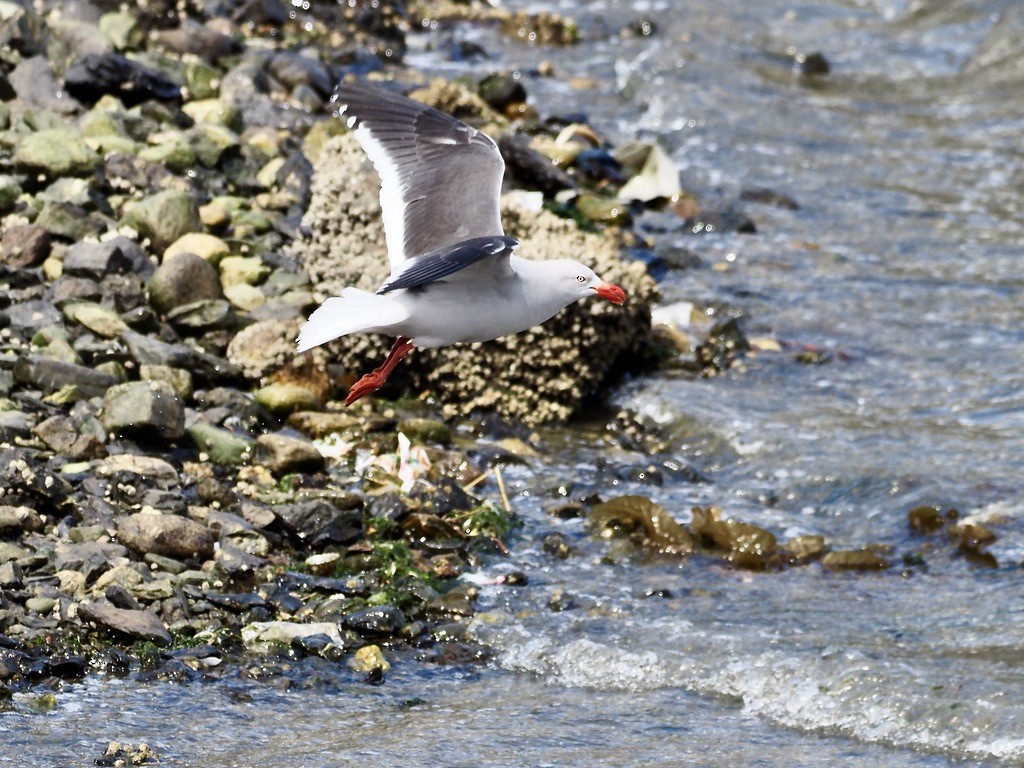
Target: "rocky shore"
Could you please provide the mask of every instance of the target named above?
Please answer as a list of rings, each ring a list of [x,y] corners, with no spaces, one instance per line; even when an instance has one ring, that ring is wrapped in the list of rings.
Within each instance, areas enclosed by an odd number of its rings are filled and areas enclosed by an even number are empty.
[[[447,644],[465,659],[485,655],[451,627],[472,614],[474,587],[454,577],[503,551],[514,520],[509,509],[489,500],[498,470],[488,467],[527,447],[525,425],[566,419],[616,373],[650,362],[650,309],[657,290],[642,263],[619,258],[630,234],[602,219],[619,204],[612,193],[582,193],[605,182],[579,174],[572,160],[594,147],[568,138],[556,148],[562,165],[530,146],[528,136],[551,137],[516,78],[503,75],[478,84],[429,83],[400,66],[408,30],[427,23],[426,12],[502,25],[515,38],[571,45],[573,25],[560,17],[501,15],[485,4],[317,3],[300,13],[278,2],[145,3],[132,10],[98,0],[80,3],[0,3],[0,623],[0,696],[101,671],[145,671],[174,679],[202,676],[221,663],[272,649],[345,661],[374,683],[388,668],[380,646]],[[583,255],[632,295],[625,315],[591,304],[527,334],[470,350],[418,355],[392,392],[420,398],[343,410],[336,399],[383,343],[371,338],[296,357],[293,342],[302,317],[344,282],[375,283],[385,263],[375,176],[327,104],[338,78],[372,71],[401,80],[419,96],[494,131],[513,152],[510,189],[506,218],[510,231],[535,247],[537,256]],[[496,449],[474,455],[472,439],[453,445],[455,415],[462,433],[487,435]],[[573,199],[603,200],[588,219]],[[499,414],[505,422],[467,421],[476,412]]]
[[[500,466],[545,449],[532,427],[578,415],[617,375],[661,363],[709,374],[729,367],[752,347],[735,321],[691,323],[689,305],[657,309],[651,333],[658,261],[630,224],[634,216],[661,215],[688,221],[702,213],[655,146],[610,147],[585,123],[535,113],[520,77],[499,73],[468,82],[429,81],[401,66],[408,33],[437,24],[488,22],[518,40],[571,46],[579,33],[570,20],[548,14],[516,16],[481,3],[315,2],[304,12],[278,2],[144,3],[129,12],[105,0],[72,4],[0,2],[0,661],[0,708],[17,691],[54,688],[95,671],[188,681],[266,653],[345,663],[372,685],[386,679],[389,648],[430,648],[437,658],[467,662],[487,656],[462,630],[474,610],[475,587],[458,576],[503,553],[516,518],[502,498]],[[335,81],[353,74],[395,81],[414,96],[479,125],[498,138],[510,172],[504,219],[534,257],[580,257],[631,295],[624,309],[595,302],[577,304],[544,327],[481,346],[416,353],[380,398],[346,411],[337,400],[359,373],[384,355],[386,340],[345,339],[301,357],[293,352],[298,327],[317,302],[349,283],[372,288],[382,279],[385,262],[375,173],[327,104]],[[697,509],[688,529],[642,496],[552,507],[553,515],[589,515],[595,535],[625,538],[615,553],[705,554],[736,567],[775,569],[817,562],[834,569],[879,569],[893,562],[887,551],[830,552],[819,536],[779,544],[770,532]],[[621,467],[622,477],[658,478],[670,470],[703,481],[630,413],[609,417],[601,439],[648,458],[643,467]],[[983,562],[991,532],[959,525],[949,510],[919,508],[910,525],[923,534],[945,530],[961,550]],[[571,557],[572,546],[552,535],[544,548],[552,557]],[[713,215],[718,223],[753,230],[745,217]],[[510,572],[504,583],[523,584],[528,575]]]

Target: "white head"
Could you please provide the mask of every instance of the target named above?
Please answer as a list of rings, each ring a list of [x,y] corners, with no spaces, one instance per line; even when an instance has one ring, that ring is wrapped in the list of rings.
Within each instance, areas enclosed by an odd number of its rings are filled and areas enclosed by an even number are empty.
[[[547,276],[552,282],[552,290],[557,286],[558,294],[564,294],[569,303],[576,300],[596,295],[606,299],[616,304],[624,304],[627,295],[619,286],[605,282],[586,266],[576,261],[567,259],[542,262],[546,266]]]

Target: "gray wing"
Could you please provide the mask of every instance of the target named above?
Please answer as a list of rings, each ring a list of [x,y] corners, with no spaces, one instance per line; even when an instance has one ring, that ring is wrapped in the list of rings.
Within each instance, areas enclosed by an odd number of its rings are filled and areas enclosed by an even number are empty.
[[[384,283],[376,293],[381,294],[404,288],[415,288],[424,286],[456,273],[487,258],[494,258],[496,269],[508,268],[508,257],[519,244],[517,239],[507,236],[473,238],[450,246],[445,246],[414,258],[406,263],[399,273]]]
[[[504,163],[495,143],[483,133],[446,114],[403,96],[370,86],[342,82],[332,97],[381,177],[382,216],[392,270],[397,273],[404,260],[476,237],[503,235],[499,206]]]

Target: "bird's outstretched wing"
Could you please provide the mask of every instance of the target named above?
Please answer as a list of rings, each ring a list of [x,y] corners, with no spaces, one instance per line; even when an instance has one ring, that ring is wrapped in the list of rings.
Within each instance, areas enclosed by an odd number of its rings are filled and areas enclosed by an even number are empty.
[[[416,257],[403,265],[400,272],[394,275],[376,292],[381,294],[404,288],[409,289],[422,287],[457,273],[488,258],[493,258],[496,263],[490,268],[492,272],[504,274],[510,272],[508,258],[519,243],[517,239],[505,235],[493,237],[478,237],[460,242],[453,246],[446,246]]]
[[[502,236],[499,202],[504,163],[495,144],[487,135],[446,114],[404,96],[367,85],[343,82],[338,86],[332,99],[381,176],[381,202],[385,233],[392,269],[396,274],[404,260],[475,238]]]

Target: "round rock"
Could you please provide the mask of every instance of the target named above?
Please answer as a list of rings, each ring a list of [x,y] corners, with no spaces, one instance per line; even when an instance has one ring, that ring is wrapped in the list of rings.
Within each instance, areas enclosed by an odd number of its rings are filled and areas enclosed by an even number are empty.
[[[151,305],[159,312],[166,313],[176,308],[199,301],[221,299],[222,295],[219,278],[216,268],[199,255],[187,252],[179,252],[167,259],[154,273],[148,284]]]
[[[214,552],[214,539],[209,530],[199,523],[184,517],[146,512],[139,512],[122,519],[117,527],[117,538],[121,543],[140,554],[153,554],[180,559],[196,558],[203,560],[211,558]]]

